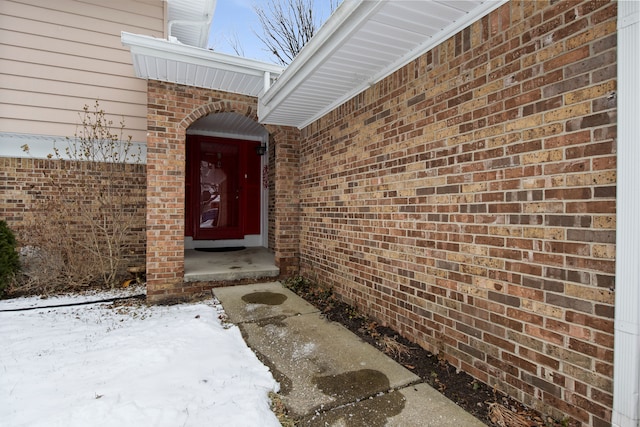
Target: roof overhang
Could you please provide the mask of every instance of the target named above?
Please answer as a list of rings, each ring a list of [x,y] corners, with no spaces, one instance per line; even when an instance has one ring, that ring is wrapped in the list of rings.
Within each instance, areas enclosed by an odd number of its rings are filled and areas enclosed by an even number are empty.
[[[264,92],[283,71],[282,67],[250,59],[219,53],[213,51],[153,37],[122,32],[121,39],[123,45],[129,47],[132,55],[134,69],[137,77],[145,79],[176,83],[257,97]]]
[[[272,86],[259,100],[258,114],[261,123],[284,125],[303,128],[390,74],[423,54],[508,1],[509,0],[413,1],[396,0],[392,1],[345,0]]]

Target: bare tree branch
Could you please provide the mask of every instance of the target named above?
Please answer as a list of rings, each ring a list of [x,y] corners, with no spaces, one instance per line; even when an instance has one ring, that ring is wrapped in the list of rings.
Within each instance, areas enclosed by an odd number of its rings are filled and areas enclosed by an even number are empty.
[[[254,9],[259,19],[263,34],[255,33],[265,46],[267,51],[275,57],[277,61],[283,65],[288,65],[315,34],[319,27],[318,21],[314,13],[313,0],[269,0],[265,7],[254,4]],[[330,5],[332,12],[340,0],[331,0]]]
[[[244,50],[242,44],[241,44],[239,36],[236,30],[235,30],[230,34],[225,36],[227,42],[233,50],[238,56],[244,57]]]

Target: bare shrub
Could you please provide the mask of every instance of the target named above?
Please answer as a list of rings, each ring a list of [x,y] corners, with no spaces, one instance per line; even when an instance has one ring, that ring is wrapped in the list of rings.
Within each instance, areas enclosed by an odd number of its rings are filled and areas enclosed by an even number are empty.
[[[37,196],[31,206],[20,233],[25,279],[21,286],[23,292],[48,292],[95,285],[106,287],[114,287],[126,273],[126,261],[144,226],[144,202],[140,196],[140,190],[145,188],[141,178],[141,152],[135,152],[130,136],[123,139],[124,121],[116,131],[112,130],[113,122],[107,119],[97,101],[91,110],[87,105],[80,114],[81,121],[73,138],[66,138],[66,148],[55,147],[45,174],[51,190]]]

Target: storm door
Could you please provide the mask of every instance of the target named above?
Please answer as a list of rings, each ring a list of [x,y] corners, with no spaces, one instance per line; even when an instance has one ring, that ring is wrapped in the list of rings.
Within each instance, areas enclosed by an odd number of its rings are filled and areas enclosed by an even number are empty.
[[[202,136],[187,135],[186,222],[186,234],[198,240],[242,239],[246,234],[260,234],[260,158],[255,149],[259,142]]]

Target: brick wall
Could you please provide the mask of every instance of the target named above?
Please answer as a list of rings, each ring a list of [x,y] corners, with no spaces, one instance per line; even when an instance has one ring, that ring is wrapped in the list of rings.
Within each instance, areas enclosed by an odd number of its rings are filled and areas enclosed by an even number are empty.
[[[556,418],[571,417],[584,425],[603,426],[610,424],[612,401],[616,163],[616,2],[601,1],[511,1],[303,130],[300,158],[300,261],[303,274],[334,286],[341,297],[483,381]]]
[[[30,225],[31,219],[43,223],[54,220],[54,213],[42,211],[42,203],[47,200],[78,202],[78,187],[82,188],[91,182],[99,182],[108,178],[93,168],[89,168],[87,163],[80,163],[68,161],[26,158],[0,158],[0,187],[3,196],[0,200],[0,219],[6,220],[9,226],[20,235],[23,228]],[[134,213],[131,225],[131,238],[127,240],[127,265],[143,264],[145,256],[145,183],[146,169],[144,165],[119,165],[127,169],[124,174],[116,173],[115,177],[128,176],[118,187],[118,193],[127,201],[128,207]],[[91,228],[72,228],[78,233],[94,233]],[[85,203],[95,202],[95,198],[90,198]],[[33,242],[19,242],[23,244],[33,244]],[[59,177],[52,181],[53,176]]]
[[[154,302],[185,297],[203,291],[203,283],[184,283],[184,263],[185,143],[186,131],[191,124],[200,118],[210,114],[226,112],[235,112],[257,121],[257,99],[242,95],[149,80],[148,85],[147,189],[147,293],[149,301]],[[271,126],[270,160],[277,151],[286,150],[295,136],[300,134],[297,130]],[[283,185],[289,185],[289,179],[276,162],[270,173],[270,183],[273,187],[270,197]],[[297,259],[289,259],[293,252],[279,250],[278,239],[270,238],[275,245],[276,263],[288,270],[290,265],[297,265]],[[277,217],[271,214],[269,229],[279,233],[282,229]],[[269,204],[277,209],[283,204],[277,199]]]

